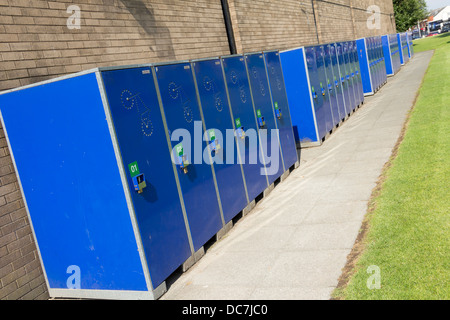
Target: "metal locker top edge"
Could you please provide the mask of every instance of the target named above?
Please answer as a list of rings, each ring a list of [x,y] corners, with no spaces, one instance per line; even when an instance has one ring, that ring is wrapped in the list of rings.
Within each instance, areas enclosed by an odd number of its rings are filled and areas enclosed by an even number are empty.
[[[43,81],[38,82],[24,86],[19,87],[7,90],[0,92],[0,96],[8,93],[15,92],[34,87],[51,83],[68,79],[92,73],[95,73],[97,70],[97,68],[94,69],[91,69],[83,71],[76,73],[69,74],[55,78]]]
[[[168,65],[185,64],[189,64],[190,62],[190,60],[181,60],[177,61],[172,61],[164,62],[152,63],[151,65],[152,67],[156,67]]]
[[[230,54],[226,55],[220,56],[220,59],[229,58],[238,57],[242,57],[245,55],[241,54]]]
[[[51,83],[65,80],[80,76],[98,72],[115,70],[119,70],[135,68],[142,67],[150,67],[154,64],[149,63],[147,64],[136,64],[117,66],[105,67],[101,67],[93,68],[74,73],[69,74],[42,81],[19,87],[3,91],[0,92],[0,95],[6,94],[23,90]]]
[[[279,51],[281,53],[288,52],[300,49],[304,49],[305,47],[306,46],[302,46],[300,47],[292,48]]]
[[[192,63],[204,61],[219,60],[220,60],[221,57],[219,56],[213,56],[215,57],[211,57],[203,58],[194,59],[188,60]]]

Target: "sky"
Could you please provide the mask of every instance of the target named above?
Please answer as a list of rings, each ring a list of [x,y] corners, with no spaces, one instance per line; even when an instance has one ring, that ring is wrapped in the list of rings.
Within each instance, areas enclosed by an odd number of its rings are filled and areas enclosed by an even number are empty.
[[[448,5],[450,5],[450,0],[426,0],[428,10],[431,10],[447,6]]]

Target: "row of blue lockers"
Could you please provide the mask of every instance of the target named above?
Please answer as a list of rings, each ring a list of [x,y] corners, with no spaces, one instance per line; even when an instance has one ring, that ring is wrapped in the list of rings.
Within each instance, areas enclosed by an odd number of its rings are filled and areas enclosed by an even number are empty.
[[[164,291],[166,278],[188,260],[192,259],[203,246],[285,173],[298,163],[297,144],[319,142],[364,101],[363,71],[360,54],[365,53],[369,62],[370,77],[375,77],[375,45],[359,49],[358,40],[282,51],[272,51],[188,61],[96,69],[1,93],[0,98],[1,119],[32,227],[50,295],[54,297],[111,298],[157,298]]]
[[[278,51],[272,51],[192,61],[98,69],[11,91],[0,95],[1,115],[26,203],[51,295],[63,297],[92,297],[100,289],[102,296],[119,294],[135,297],[150,297],[178,267],[192,257],[248,205],[298,162],[297,150],[294,138]],[[81,273],[79,288],[67,287],[69,266],[76,266]]]
[[[303,147],[316,146],[321,144],[327,136],[359,106],[364,103],[364,96],[371,95],[380,89],[387,81],[387,77],[395,74],[409,59],[413,55],[412,44],[412,36],[406,33],[363,38],[353,41],[341,42],[291,49],[280,52],[287,94],[296,142]]]

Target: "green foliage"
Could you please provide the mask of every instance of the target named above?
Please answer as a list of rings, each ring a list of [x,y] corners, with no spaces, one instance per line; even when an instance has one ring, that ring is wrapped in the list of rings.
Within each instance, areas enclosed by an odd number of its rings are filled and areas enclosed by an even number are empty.
[[[417,22],[427,18],[428,14],[427,8],[425,0],[393,0],[394,13],[395,17],[396,27],[398,32],[403,32],[407,30],[411,27],[417,24]]]

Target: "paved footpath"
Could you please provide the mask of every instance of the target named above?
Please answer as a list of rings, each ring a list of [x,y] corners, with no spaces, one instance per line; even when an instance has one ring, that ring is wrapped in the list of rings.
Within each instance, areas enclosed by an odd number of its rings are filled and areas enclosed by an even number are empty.
[[[245,217],[239,221],[227,235],[209,249],[200,261],[171,284],[162,300],[188,299],[237,300],[265,299],[274,300],[328,299],[336,286],[343,267],[355,241],[367,208],[369,198],[384,165],[388,160],[396,143],[432,56],[432,51],[419,53],[393,77],[388,78],[388,83],[372,97],[366,97],[366,102],[326,140],[322,146],[302,150],[301,164],[286,180],[281,183]]]

